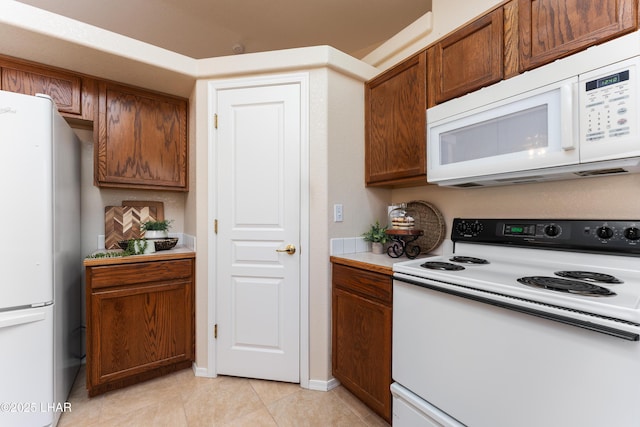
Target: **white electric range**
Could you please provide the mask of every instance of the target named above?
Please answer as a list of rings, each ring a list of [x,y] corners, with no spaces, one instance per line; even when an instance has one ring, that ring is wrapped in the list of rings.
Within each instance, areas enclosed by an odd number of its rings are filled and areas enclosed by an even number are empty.
[[[454,220],[451,238],[454,243],[453,253],[437,257],[394,263],[393,362],[394,426],[408,425],[493,427],[522,426],[638,426],[640,420],[634,408],[640,395],[640,221],[458,219]]]

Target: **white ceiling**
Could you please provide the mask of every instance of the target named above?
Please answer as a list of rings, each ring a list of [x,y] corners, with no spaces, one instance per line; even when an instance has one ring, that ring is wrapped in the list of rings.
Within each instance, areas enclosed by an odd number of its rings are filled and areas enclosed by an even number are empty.
[[[360,59],[372,50],[426,13],[431,10],[431,0],[108,0],[18,0],[24,3],[170,50],[197,59],[233,55],[235,46],[242,46],[245,53],[258,52],[318,45],[329,45]]]

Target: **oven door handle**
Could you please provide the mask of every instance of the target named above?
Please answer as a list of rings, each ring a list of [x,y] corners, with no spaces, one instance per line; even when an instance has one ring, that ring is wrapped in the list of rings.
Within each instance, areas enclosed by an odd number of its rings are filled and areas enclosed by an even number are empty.
[[[403,282],[456,296],[510,310],[573,326],[585,329],[630,341],[640,341],[640,334],[589,322],[582,320],[530,308],[508,303],[503,301],[499,301],[489,298],[467,293],[447,288],[440,287],[426,282],[410,279],[404,276],[394,275],[393,279]]]

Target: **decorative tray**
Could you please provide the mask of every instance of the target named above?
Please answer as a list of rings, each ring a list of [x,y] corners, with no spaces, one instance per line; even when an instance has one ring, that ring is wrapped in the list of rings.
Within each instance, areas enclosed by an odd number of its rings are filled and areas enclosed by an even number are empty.
[[[153,239],[149,241],[154,242],[156,251],[167,250],[171,249],[176,246],[177,242],[178,242],[178,238],[168,238],[164,239]]]
[[[415,218],[415,224],[414,229],[421,230],[425,233],[413,242],[421,248],[421,253],[428,253],[434,250],[441,244],[445,237],[446,225],[444,218],[440,211],[433,205],[425,201],[416,200],[407,203],[407,210],[411,216]]]
[[[177,238],[168,238],[164,239],[148,239],[148,242],[153,242],[155,246],[155,250],[158,251],[167,250],[171,249],[176,246],[179,239]],[[117,242],[117,243],[120,248],[124,250],[127,250],[129,240],[121,240]]]

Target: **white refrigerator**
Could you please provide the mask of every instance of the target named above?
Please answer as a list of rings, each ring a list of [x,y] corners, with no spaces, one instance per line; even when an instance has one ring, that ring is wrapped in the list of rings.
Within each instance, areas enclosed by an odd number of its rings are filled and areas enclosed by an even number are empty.
[[[80,249],[80,143],[67,123],[58,113],[51,99],[45,95],[29,96],[0,90],[0,228],[0,368],[0,426],[55,426],[62,413],[69,408],[67,398],[81,362],[83,333],[81,312],[82,260]]]

